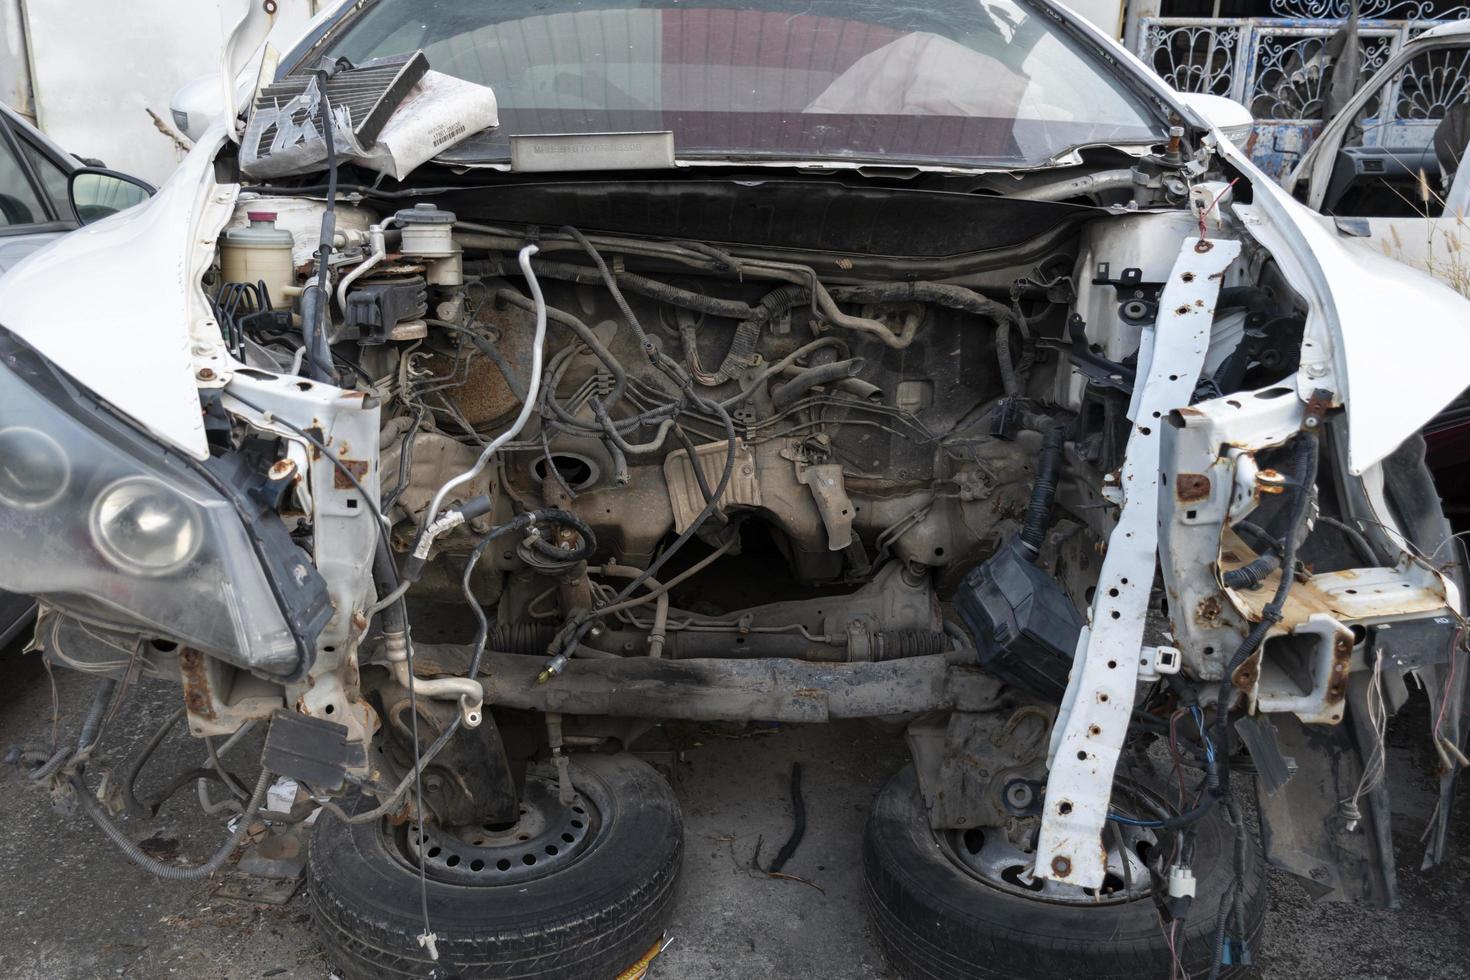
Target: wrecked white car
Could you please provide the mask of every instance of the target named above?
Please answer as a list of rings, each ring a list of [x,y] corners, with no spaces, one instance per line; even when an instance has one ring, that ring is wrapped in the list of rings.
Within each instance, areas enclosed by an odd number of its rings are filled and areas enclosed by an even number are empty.
[[[208,741],[268,725],[257,780],[234,787],[236,808],[253,817],[278,775],[301,787],[278,821],[312,812],[311,905],[324,943],[345,976],[603,977],[655,949],[673,905],[683,836],[669,785],[630,749],[660,722],[869,718],[906,729],[913,760],[874,801],[862,849],[874,933],[903,977],[1233,975],[1251,964],[1265,912],[1264,861],[1303,875],[1320,894],[1388,905],[1396,901],[1382,730],[1414,681],[1428,689],[1443,790],[1425,860],[1441,860],[1464,737],[1462,567],[1424,463],[1418,428],[1467,384],[1470,305],[1451,290],[1323,227],[1117,45],[1047,0],[483,4],[376,0],[328,13],[249,101],[211,129],[156,198],[32,255],[0,285],[0,588],[37,596],[41,655],[98,678],[97,711],[64,741],[20,756],[29,777],[74,800],[137,863],[171,877],[205,876],[225,863],[249,819],[195,868],[161,865],[136,847],[85,769],[111,702],[140,669],[177,679],[188,730]],[[1259,789],[1260,844],[1236,801],[1250,780]],[[452,604],[473,617],[463,636],[434,628]]]

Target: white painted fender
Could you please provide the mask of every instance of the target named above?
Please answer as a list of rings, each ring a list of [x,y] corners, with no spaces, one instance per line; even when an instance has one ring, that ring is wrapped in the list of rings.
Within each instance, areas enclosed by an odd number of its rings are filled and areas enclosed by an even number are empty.
[[[215,238],[230,216],[239,186],[214,182],[213,160],[224,140],[223,122],[213,125],[166,184],[149,201],[72,232],[22,260],[0,280],[0,325],[15,333],[67,373],[164,442],[199,459],[208,456],[196,378],[201,370],[221,378],[229,363],[200,280],[214,253]]]
[[[1251,234],[1266,248],[1310,305],[1301,369],[1298,375],[1299,393],[1305,400],[1316,387],[1330,388],[1347,410],[1349,469],[1359,475],[1386,457],[1470,385],[1470,301],[1440,280],[1379,253],[1360,239],[1345,237],[1270,180],[1257,176],[1253,181],[1254,203],[1233,208]],[[1242,158],[1231,148],[1221,148],[1238,167]]]

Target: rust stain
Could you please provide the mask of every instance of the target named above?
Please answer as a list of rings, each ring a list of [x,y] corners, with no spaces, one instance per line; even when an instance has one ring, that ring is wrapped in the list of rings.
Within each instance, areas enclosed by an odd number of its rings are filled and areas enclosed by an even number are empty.
[[[1259,647],[1255,652],[1242,663],[1232,676],[1232,682],[1235,687],[1244,693],[1248,694],[1255,684],[1258,674],[1260,661],[1262,656],[1262,651]]]
[[[1324,705],[1329,706],[1339,705],[1345,700],[1352,649],[1352,640],[1346,636],[1339,636],[1334,643],[1332,672],[1324,700]]]
[[[182,648],[178,656],[186,706],[190,714],[206,720],[216,720],[217,714],[215,710],[203,654],[191,648]]]
[[[1072,869],[1071,861],[1068,857],[1059,855],[1054,857],[1051,863],[1051,868],[1054,874],[1060,877],[1064,877],[1069,876]]]
[[[1208,627],[1216,627],[1220,626],[1221,604],[1218,595],[1211,595],[1200,601],[1196,610],[1196,620],[1200,625]]]
[[[368,470],[368,460],[354,460],[339,456],[339,461],[346,470],[359,481],[365,478]],[[353,484],[342,470],[334,465],[333,469],[334,479],[334,488],[340,490],[353,489]]]
[[[1189,502],[1204,499],[1210,495],[1211,483],[1207,475],[1194,473],[1181,473],[1176,476],[1176,496],[1180,502]]]

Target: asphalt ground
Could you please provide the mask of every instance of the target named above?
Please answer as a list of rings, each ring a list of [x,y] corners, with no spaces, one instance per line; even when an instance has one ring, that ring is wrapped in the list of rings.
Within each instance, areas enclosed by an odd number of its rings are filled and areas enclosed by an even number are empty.
[[[649,973],[653,980],[774,977],[889,978],[863,913],[859,847],[868,805],[875,791],[907,758],[901,736],[859,722],[807,727],[684,726],[652,739],[650,759],[670,769],[686,820],[686,855],[671,944]],[[81,813],[57,814],[48,795],[14,769],[4,770],[0,784],[0,979],[87,980],[104,977],[275,978],[327,978],[333,974],[312,934],[303,889],[282,906],[239,897],[264,895],[269,888],[231,869],[196,883],[161,882],[129,864]],[[1292,877],[1271,874],[1271,915],[1259,960],[1263,977],[1298,980],[1368,980],[1372,978],[1470,978],[1470,843],[1464,807],[1456,821],[1452,859],[1443,867],[1420,873],[1421,831],[1434,795],[1424,743],[1427,715],[1422,697],[1413,701],[1390,727],[1388,766],[1403,905],[1397,912],[1312,902]],[[53,685],[41,662],[12,648],[0,656],[0,746],[46,743],[52,716]],[[125,824],[133,838],[160,859],[201,858],[214,850],[225,835],[222,818],[202,815],[191,790],[166,802],[153,822]],[[112,723],[107,746],[90,771],[117,770],[178,705],[178,690],[160,682],[140,683]],[[790,767],[801,761],[808,830],[783,879],[771,879],[750,867],[758,845],[767,861],[791,832]],[[158,792],[171,775],[200,765],[202,749],[179,731],[165,742],[139,783],[143,798]],[[73,732],[91,699],[91,680],[59,670],[53,679],[62,732]],[[252,748],[240,747],[242,768]]]

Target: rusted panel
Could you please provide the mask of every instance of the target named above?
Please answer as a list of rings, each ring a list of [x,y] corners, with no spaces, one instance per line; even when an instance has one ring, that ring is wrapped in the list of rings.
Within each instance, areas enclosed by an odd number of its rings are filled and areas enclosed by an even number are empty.
[[[1180,502],[1192,502],[1208,498],[1211,488],[1211,484],[1208,476],[1204,474],[1190,473],[1181,473],[1176,476],[1176,496]]]

